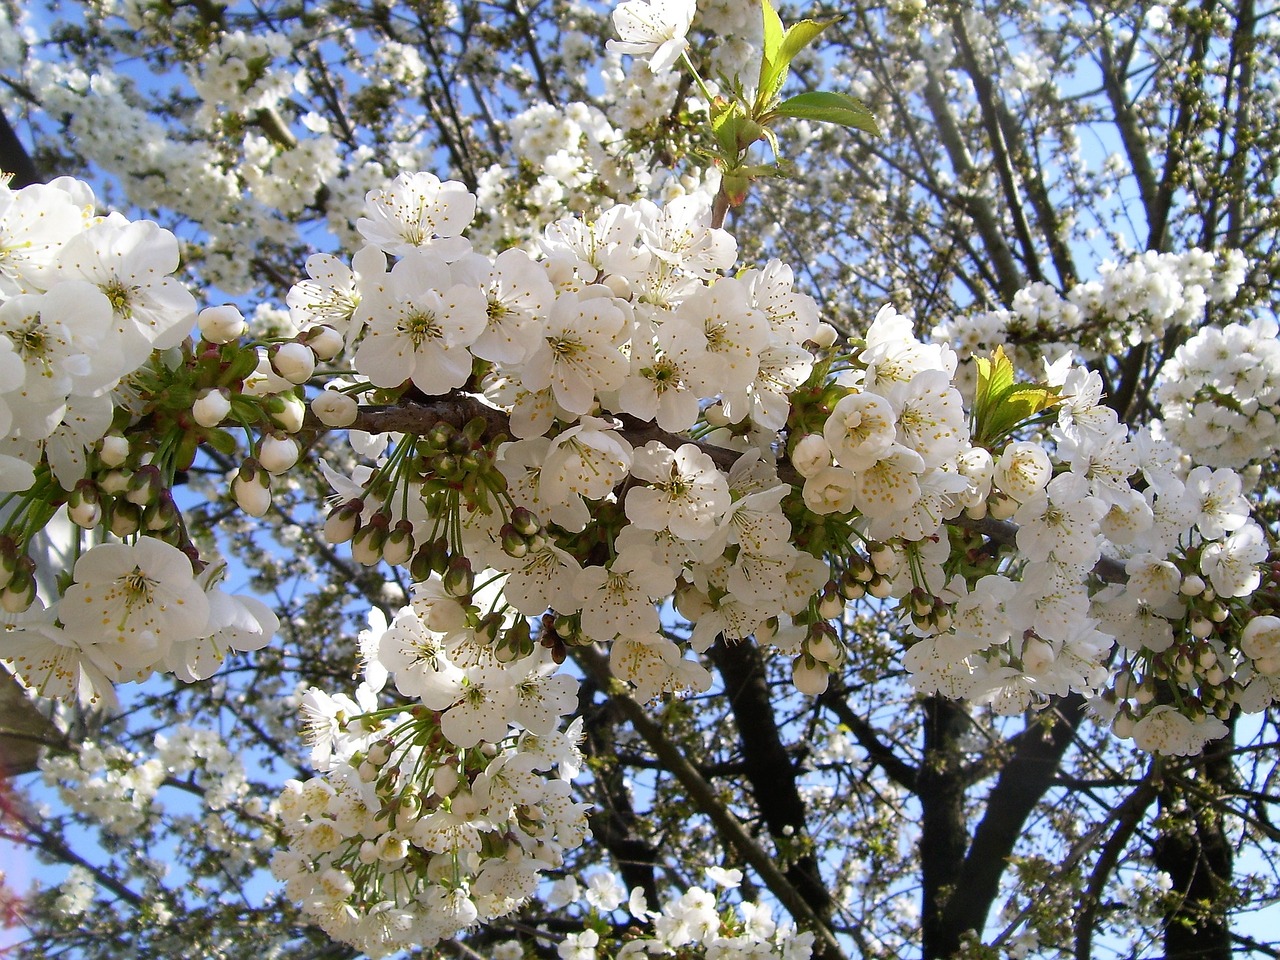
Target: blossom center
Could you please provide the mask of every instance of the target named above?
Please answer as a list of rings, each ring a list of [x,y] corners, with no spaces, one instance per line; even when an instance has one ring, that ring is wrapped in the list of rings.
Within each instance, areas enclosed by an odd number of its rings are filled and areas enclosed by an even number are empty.
[[[417,310],[409,314],[402,323],[402,329],[412,344],[416,347],[430,339],[438,339],[442,332],[436,314],[430,311]]]
[[[103,287],[102,291],[110,303],[115,314],[123,318],[130,318],[132,314],[130,292],[120,280],[113,280]]]

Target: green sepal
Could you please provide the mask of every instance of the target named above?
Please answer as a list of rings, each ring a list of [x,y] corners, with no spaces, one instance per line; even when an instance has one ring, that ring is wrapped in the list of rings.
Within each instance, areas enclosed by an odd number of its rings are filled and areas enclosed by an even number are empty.
[[[878,136],[880,132],[874,116],[861,101],[845,94],[817,91],[797,95],[778,104],[770,113],[776,115],[832,123],[861,130]]]
[[[230,456],[236,453],[238,446],[236,438],[226,430],[218,428],[204,430],[202,442],[224,456]]]

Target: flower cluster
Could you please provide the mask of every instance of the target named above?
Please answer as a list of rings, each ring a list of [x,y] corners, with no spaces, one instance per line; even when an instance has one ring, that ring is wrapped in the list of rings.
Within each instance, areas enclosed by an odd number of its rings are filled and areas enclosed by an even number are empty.
[[[552,897],[566,905],[584,899],[591,909],[584,931],[567,935],[556,948],[560,960],[597,960],[602,951],[619,958],[680,955],[693,951],[710,958],[750,957],[801,960],[811,955],[814,938],[813,932],[798,932],[792,925],[776,923],[770,905],[740,900],[735,910],[721,903],[719,897],[737,888],[743,879],[741,870],[712,867],[707,870],[708,887],[693,886],[666,899],[659,910],[651,910],[640,887],[628,892],[617,877],[605,871],[592,874],[584,891],[573,876],[557,883]],[[621,908],[638,924],[628,927],[617,943],[612,942],[618,935],[604,919]]]
[[[1280,345],[1275,318],[1258,318],[1247,324],[1235,323],[1222,327],[1205,326],[1177,351],[1161,370],[1161,383],[1157,395],[1166,432],[1195,462],[1217,467],[1245,468],[1248,464],[1269,462],[1280,445]]]
[[[441,592],[426,589],[388,625],[378,615],[363,638],[369,655],[365,681],[353,699],[312,689],[301,700],[302,727],[320,777],[288,783],[277,804],[290,845],[271,864],[289,893],[332,936],[352,944],[372,957],[414,945],[429,947],[477,922],[508,915],[535,893],[544,871],[562,866],[564,853],[579,846],[586,836],[585,805],[572,801],[568,784],[582,762],[577,747],[581,719],[562,731],[559,718],[576,707],[577,682],[566,675],[552,675],[543,651],[502,664],[467,622],[470,610]],[[377,691],[391,670],[399,693],[416,701],[412,707],[376,710]]]
[[[87,450],[110,429],[117,404],[112,391],[149,361],[152,351],[176,346],[186,336],[195,316],[195,298],[171,275],[179,268],[177,238],[148,221],[130,222],[115,214],[102,218],[93,216],[94,198],[86,184],[62,178],[49,185],[34,185],[15,191],[0,183],[0,491],[26,491],[35,480],[35,467],[45,455],[57,480],[68,490],[85,474]]]
[[[268,643],[278,627],[278,618],[257,598],[227,594],[217,584],[217,568],[208,568],[197,578],[190,558],[180,550],[153,537],[140,536],[131,543],[102,543],[87,550],[77,561],[62,597],[45,608],[37,599],[31,608],[6,622],[0,636],[0,657],[6,658],[23,681],[44,696],[88,703],[115,703],[114,683],[144,679],[156,670],[170,671],[187,682],[210,677],[218,668],[229,650],[252,651]]]
[[[1157,341],[1171,328],[1200,325],[1206,306],[1230,306],[1245,278],[1248,262],[1238,251],[1228,250],[1221,254],[1195,249],[1179,254],[1149,251],[1121,263],[1107,262],[1100,269],[1100,279],[1077,284],[1062,295],[1046,282],[1033,282],[1017,292],[1009,309],[976,312],[947,319],[934,327],[932,339],[953,344],[963,359],[1024,339],[1047,343],[1055,358],[1074,348],[1086,361],[1120,353],[1135,345]],[[1020,358],[1027,366],[1034,358],[1028,355]]]
[[[1227,710],[1235,667],[1172,643],[1172,630],[1229,620],[1204,604],[1252,594],[1266,553],[1234,475],[1180,467],[1172,448],[1148,432],[1134,437],[1102,403],[1101,380],[1064,360],[1050,368],[1037,406],[1009,418],[991,387],[966,411],[955,351],[917,338],[911,318],[885,307],[852,351],[836,352],[811,300],[792,290],[790,271],[777,262],[727,278],[734,247],[693,200],[614,207],[595,221],[561,220],[545,230],[540,261],[514,250],[489,259],[471,249],[462,234],[475,203],[462,188],[419,173],[370,194],[360,231],[369,242],[348,267],[331,259],[316,262],[289,298],[299,323],[325,320],[343,332],[366,383],[344,387],[347,398],[371,387],[430,395],[477,389],[506,416],[514,441],[489,446],[483,416],[457,436],[442,426],[425,437],[385,437],[359,480],[342,480],[343,505],[329,518],[331,540],[351,539],[364,562],[415,560],[418,575],[476,570],[502,588],[492,642],[518,652],[534,626],[558,658],[576,643],[608,642],[612,669],[642,700],[665,691],[704,687],[710,678],[659,626],[656,605],[672,596],[697,653],[719,638],[768,640],[792,655],[800,689],[818,693],[847,652],[828,622],[863,594],[898,600],[914,643],[906,662],[921,690],[990,701],[1012,712],[1072,690],[1098,696],[1108,685],[1107,657],[1118,636],[1144,672],[1171,684],[1170,657],[1201,657],[1205,669],[1182,677],[1177,709],[1209,739],[1219,730],[1206,714]],[[1097,594],[1090,578],[1106,552],[1112,564],[1149,562],[1211,581],[1208,598],[1173,583],[1176,609],[1144,578]],[[944,523],[1014,520],[1017,541],[977,566],[958,564]],[[636,449],[619,428],[619,417],[656,424],[667,435]],[[1137,636],[1126,603],[1156,614],[1169,639]],[[1042,442],[1017,429],[1036,415],[1057,421]],[[582,548],[610,530],[611,557],[587,561]],[[671,434],[690,430],[729,450],[672,442]],[[800,476],[799,494],[773,461],[781,451]],[[1013,365],[1001,356],[993,362],[1012,388]],[[1215,642],[1241,627],[1235,614]]]

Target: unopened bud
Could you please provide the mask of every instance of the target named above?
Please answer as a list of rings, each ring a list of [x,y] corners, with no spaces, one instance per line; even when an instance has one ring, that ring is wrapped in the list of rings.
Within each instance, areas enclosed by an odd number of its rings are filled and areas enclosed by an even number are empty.
[[[375,513],[365,525],[358,530],[352,540],[351,552],[353,559],[365,566],[375,566],[382,558],[382,549],[387,539],[389,523],[385,513]]]
[[[414,546],[412,522],[405,518],[396,523],[388,535],[382,550],[383,560],[389,564],[396,566],[402,565],[409,561]]]
[[[524,507],[516,507],[512,510],[510,521],[516,532],[523,536],[531,536],[539,531],[540,525],[537,517],[533,512]]]
[[[225,305],[206,308],[199,313],[197,321],[203,339],[211,343],[224,344],[237,339],[245,333],[247,325],[239,309],[229,303]]]
[[[36,597],[35,565],[29,556],[19,557],[18,565],[8,584],[0,593],[0,608],[11,614],[21,613],[30,608]]]
[[[327,426],[337,428],[347,427],[354,422],[358,413],[358,403],[353,397],[333,390],[325,390],[311,401],[311,408],[316,417]]]
[[[345,344],[342,336],[333,326],[319,325],[310,328],[303,333],[301,340],[313,352],[315,357],[322,361],[331,360],[341,352]]]
[[[269,414],[273,422],[283,431],[290,434],[298,432],[302,427],[305,416],[305,406],[302,400],[293,395],[284,395],[276,394],[266,405]]]
[[[298,443],[293,437],[269,435],[262,440],[259,450],[258,458],[263,467],[271,474],[280,474],[290,469],[296,464],[300,454],[300,448]]]
[[[102,438],[99,454],[99,459],[106,467],[119,467],[127,461],[129,456],[129,441],[124,437],[117,434],[109,434]]]
[[[165,490],[163,478],[158,467],[149,464],[141,467],[132,474],[125,497],[130,502],[142,507],[146,506],[154,502]]]
[[[255,458],[245,458],[232,483],[232,493],[240,508],[248,515],[254,517],[263,517],[271,506],[271,496],[269,486],[269,475],[261,466]]]
[[[793,682],[797,690],[802,693],[815,696],[824,693],[828,687],[830,675],[826,665],[818,662],[811,657],[799,656],[793,662]]]
[[[815,345],[822,349],[827,349],[833,346],[838,338],[838,332],[835,327],[828,323],[824,322],[820,322],[816,331],[810,339]]]
[[[204,390],[194,402],[192,408],[192,419],[202,427],[213,428],[221,424],[230,413],[232,408],[229,391],[224,388]]]
[[[474,576],[471,564],[467,558],[460,556],[452,556],[443,577],[444,588],[448,595],[455,598],[468,596],[474,588]]]
[[[115,536],[121,538],[127,537],[137,532],[141,524],[141,508],[134,504],[125,500],[116,500],[112,505],[109,520],[109,530]]]
[[[305,383],[312,375],[315,367],[315,356],[310,347],[298,342],[289,342],[277,346],[270,353],[272,368],[279,376],[296,385]]]
[[[68,516],[76,525],[86,529],[93,529],[101,521],[102,513],[99,492],[93,481],[85,479],[78,482],[67,501]]]
[[[357,498],[343,503],[329,513],[324,526],[324,535],[327,542],[332,545],[337,545],[351,540],[360,527],[360,519],[364,506],[363,501]]]

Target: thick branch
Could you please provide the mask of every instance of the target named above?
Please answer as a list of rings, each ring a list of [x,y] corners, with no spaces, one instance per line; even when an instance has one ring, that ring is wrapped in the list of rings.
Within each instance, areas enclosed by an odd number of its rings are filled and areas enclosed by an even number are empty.
[[[1052,785],[1063,756],[1084,716],[1084,698],[1077,693],[1061,699],[1053,715],[1035,720],[1017,746],[988,797],[985,814],[975,830],[956,885],[956,891],[947,903],[943,916],[943,925],[949,936],[957,938],[967,930],[982,930],[999,891],[999,882],[1007,867],[1008,859],[1023,831],[1027,819]]]
[[[5,115],[0,111],[0,173],[9,173],[13,175],[10,186],[15,189],[41,182],[36,166]]]
[[[751,794],[777,848],[782,852],[790,848],[795,852],[786,858],[786,877],[824,923],[828,926],[835,905],[822,878],[817,858],[808,846],[807,811],[797,785],[794,761],[785,748],[775,719],[773,700],[766,681],[765,664],[759,648],[753,643],[743,642],[729,643],[721,636],[711,650],[712,658],[723,678],[737,728]]]
[[[1015,294],[1024,285],[1022,276],[1014,260],[1003,230],[985,197],[977,190],[966,190],[963,195],[966,211],[972,219],[992,259],[999,281],[999,292],[1001,299],[1006,306],[1012,303]],[[926,72],[925,99],[933,117],[940,137],[958,177],[963,183],[968,183],[979,175],[973,163],[951,111],[944,91],[932,67],[928,67]]]
[[[624,718],[616,697],[600,705],[592,702],[599,688],[594,678],[588,675],[580,690],[579,709],[585,719],[584,753],[597,761],[592,767],[595,786],[595,807],[590,818],[592,834],[612,854],[627,890],[641,887],[649,903],[657,903],[659,899],[655,871],[658,850],[638,834],[637,825],[638,817],[632,805],[625,775],[617,753],[617,728]]]
[[[686,790],[691,800],[715,825],[723,840],[741,856],[794,918],[816,932],[819,948],[829,960],[844,960],[845,955],[830,929],[778,867],[772,856],[758,845],[678,746],[666,736],[660,724],[651,719],[643,706],[626,696],[617,696],[616,700],[629,722]],[[605,688],[611,679],[606,658],[589,647],[575,647],[572,652],[577,662]]]
[[[957,894],[968,837],[962,739],[971,722],[966,707],[961,703],[934,695],[924,701],[924,755],[918,778],[918,796],[921,807],[920,857],[922,882],[922,950],[925,960],[949,957],[959,950],[961,931],[952,930],[948,921],[949,901]]]
[[[1015,232],[1023,251],[1023,261],[1030,279],[1034,281],[1044,281],[1037,253],[1024,212],[1010,150],[1000,118],[994,87],[988,73],[979,63],[968,36],[963,17],[958,15],[952,18],[951,26],[969,76],[978,99],[983,125],[986,132]]]

